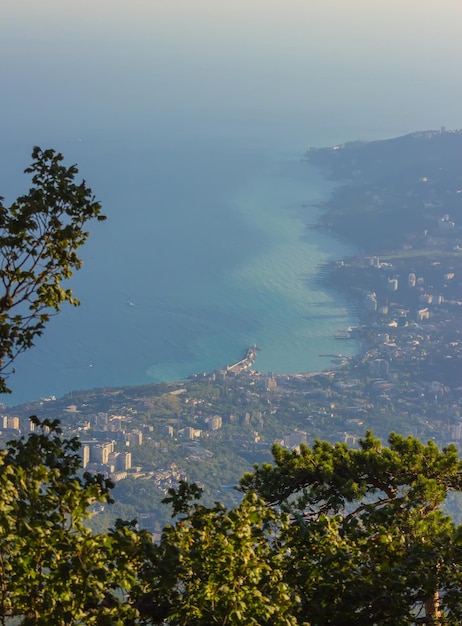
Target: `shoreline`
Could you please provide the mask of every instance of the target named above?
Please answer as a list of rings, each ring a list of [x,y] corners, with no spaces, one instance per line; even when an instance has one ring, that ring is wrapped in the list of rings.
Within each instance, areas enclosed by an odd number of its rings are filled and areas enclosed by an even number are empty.
[[[320,199],[317,191],[314,203],[302,201],[297,212],[298,217],[301,221],[303,230],[307,229],[315,232],[317,231],[343,246],[350,247],[352,243],[347,239],[341,237],[336,233],[320,225],[319,221],[323,216],[325,209],[337,186],[317,167],[309,164],[316,176],[322,181],[321,186],[325,192],[328,185],[328,192],[324,198]],[[319,285],[329,294],[335,293],[343,298],[344,294],[327,281],[320,279],[319,272],[325,267],[330,267],[334,261],[328,260],[317,264],[315,272],[310,280]],[[204,370],[190,373],[185,373],[183,377],[170,377],[164,380],[153,381],[149,380],[139,384],[145,385],[156,384],[170,384],[180,381],[204,377]],[[336,327],[337,330],[352,325],[356,325],[358,320],[357,309],[350,300],[345,298],[348,311],[348,317],[342,325]],[[312,370],[301,369],[293,370],[280,370],[277,366],[265,368],[266,373],[273,372],[278,376],[293,376],[311,374]],[[36,401],[36,398],[25,402],[15,402],[11,404],[7,401],[10,399],[6,396],[5,401],[9,409]],[[111,388],[111,385],[99,385],[95,387],[81,386],[80,389],[98,389]],[[307,222],[304,218],[306,214],[306,209],[312,211],[311,219]],[[63,394],[64,396],[77,390],[73,388]],[[120,384],[113,388],[123,388],[128,385]],[[301,175],[299,169],[295,179],[299,180]],[[215,371],[221,371],[218,369],[209,370],[206,376]],[[129,383],[129,387],[138,386],[138,383]],[[315,364],[314,369],[319,372],[319,364]],[[322,370],[329,369],[332,365],[327,364]],[[352,356],[356,356],[359,351],[355,351]],[[325,350],[330,353],[332,348]],[[303,165],[308,164],[305,159]],[[329,338],[333,337],[335,330]],[[324,352],[321,348],[318,352]],[[331,256],[336,254],[332,251]]]
[[[339,265],[350,259],[360,259],[368,249],[371,254],[390,253],[390,248],[383,245],[380,250],[375,249],[369,235],[361,232],[361,228],[369,215],[386,217],[388,233],[396,236],[392,243],[391,250],[399,250],[403,239],[407,237],[415,249],[421,240],[409,230],[397,228],[403,214],[399,201],[395,201],[388,177],[388,168],[384,173],[382,165],[377,166],[377,159],[371,159],[371,149],[378,150],[379,154],[392,149],[397,146],[404,159],[418,147],[424,163],[429,162],[423,169],[437,173],[441,169],[438,162],[434,163],[431,159],[434,142],[444,145],[436,152],[445,156],[444,147],[449,143],[452,151],[451,145],[462,137],[461,131],[451,132],[431,131],[427,133],[415,133],[394,139],[374,142],[351,142],[339,148],[320,148],[309,152],[309,158],[303,159],[325,179],[329,177],[333,184],[330,196],[323,201],[310,204],[302,204],[298,214],[304,222],[304,228],[313,232],[319,232],[357,250],[351,255],[332,258],[319,264],[311,280],[345,299],[348,309],[353,316],[344,326],[368,324],[370,318],[359,296],[360,285],[355,285],[353,279],[343,283],[340,276],[333,276]],[[393,159],[392,166],[403,172],[398,187],[401,194],[405,196],[410,188],[418,200],[427,177],[410,177],[399,159]],[[303,220],[303,212],[308,208],[315,208],[316,222]],[[351,170],[353,162],[362,164],[365,160],[368,172],[358,168]],[[284,371],[281,375],[296,375],[304,372],[303,368],[293,372]],[[364,347],[361,343],[352,357],[361,355]],[[359,199],[350,206],[348,198]],[[432,220],[431,211],[434,207],[425,210]],[[349,226],[346,232],[341,228],[346,222]],[[410,206],[413,216],[417,208]],[[318,352],[334,352],[329,348]],[[353,240],[350,235],[353,230],[356,236]],[[333,158],[335,167],[329,167]],[[185,374],[183,380],[194,374]],[[347,199],[340,201],[345,193]],[[169,382],[181,380],[176,377]],[[361,151],[367,152],[365,158]],[[391,210],[387,205],[391,201]],[[376,163],[375,170],[371,163]],[[374,188],[372,195],[371,184]]]

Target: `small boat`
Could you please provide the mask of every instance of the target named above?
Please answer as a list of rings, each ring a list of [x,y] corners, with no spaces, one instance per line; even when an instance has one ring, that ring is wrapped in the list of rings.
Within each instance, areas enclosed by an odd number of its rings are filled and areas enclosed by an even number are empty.
[[[352,336],[353,329],[350,327],[345,330],[340,330],[335,333],[334,336],[335,339],[350,339],[354,336]]]

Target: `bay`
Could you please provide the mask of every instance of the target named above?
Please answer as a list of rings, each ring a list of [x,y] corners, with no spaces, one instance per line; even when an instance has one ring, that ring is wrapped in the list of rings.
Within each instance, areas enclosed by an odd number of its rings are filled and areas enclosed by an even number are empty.
[[[66,308],[52,321],[35,348],[18,358],[10,381],[14,393],[4,400],[10,404],[78,389],[180,379],[201,371],[211,371],[239,358],[247,346],[256,343],[263,348],[255,365],[261,371],[292,372],[320,370],[327,364],[318,354],[358,349],[353,343],[334,341],[334,331],[356,322],[355,315],[337,293],[321,288],[314,278],[323,262],[356,252],[348,246],[311,227],[318,217],[317,203],[328,197],[332,184],[300,160],[307,147],[329,145],[355,139],[381,139],[420,129],[461,126],[459,106],[462,87],[453,75],[454,60],[462,54],[462,42],[458,32],[462,8],[449,0],[374,3],[358,0],[354,9],[340,0],[288,0],[284,3],[235,0],[110,1],[3,0],[0,6],[0,76],[2,87],[0,106],[0,189],[8,204],[28,186],[20,171],[27,165],[32,144],[59,149],[70,163],[75,163],[102,203],[109,220],[92,226],[90,239],[82,250],[85,266],[69,283],[83,304],[77,309]]]
[[[262,346],[256,366],[259,370],[290,373],[323,368],[327,362],[318,354],[338,352],[339,344],[333,340],[334,331],[353,322],[352,314],[338,294],[325,292],[314,280],[321,263],[352,251],[319,231],[307,228],[307,223],[315,223],[318,211],[313,205],[327,196],[331,185],[296,155],[257,152],[224,142],[200,146],[161,144],[154,139],[139,139],[130,155],[128,139],[121,140],[118,154],[112,141],[98,143],[85,140],[73,148],[84,168],[101,192],[108,221],[95,227],[84,251],[85,266],[72,281],[73,289],[82,302],[78,309],[65,309],[52,322],[34,349],[17,360],[17,373],[11,378],[14,389],[13,401],[60,394],[76,389],[181,379],[198,372],[209,372],[237,360],[249,344]]]

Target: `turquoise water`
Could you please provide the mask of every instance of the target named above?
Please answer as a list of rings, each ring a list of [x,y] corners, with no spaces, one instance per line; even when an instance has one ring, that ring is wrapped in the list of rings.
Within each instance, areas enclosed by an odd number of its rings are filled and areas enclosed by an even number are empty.
[[[0,192],[10,201],[25,189],[24,169],[33,144],[61,149],[69,163],[75,163],[102,203],[109,220],[91,227],[91,236],[82,253],[86,265],[70,282],[82,305],[79,309],[66,308],[51,323],[35,348],[17,360],[9,404],[76,389],[180,379],[201,371],[211,371],[239,358],[248,345],[256,343],[263,348],[255,365],[261,371],[292,372],[321,370],[327,363],[319,354],[355,351],[354,343],[334,341],[334,332],[357,321],[341,296],[320,287],[314,279],[321,263],[354,252],[345,245],[311,227],[318,215],[315,205],[328,196],[331,185],[299,159],[308,146],[330,145],[353,139],[378,139],[426,128],[459,127],[462,86],[453,76],[454,60],[462,56],[462,41],[458,32],[462,7],[448,0],[379,4],[358,0],[355,11],[341,0],[288,0],[284,3],[235,0],[172,0],[168,3],[155,0],[44,1],[3,0],[0,6],[0,73],[2,87],[0,135]]]
[[[17,372],[12,380],[21,398],[27,388],[31,397],[63,393],[73,389],[181,379],[197,372],[209,372],[239,358],[247,346],[256,343],[263,348],[256,365],[260,371],[297,372],[324,368],[326,361],[318,354],[339,352],[339,343],[331,338],[336,330],[355,321],[345,303],[336,293],[328,293],[313,282],[321,262],[350,253],[350,249],[318,231],[306,227],[315,222],[319,210],[313,205],[327,196],[331,185],[295,156],[224,151],[179,149],[171,153],[143,150],[114,176],[114,155],[105,161],[95,154],[99,146],[82,147],[79,162],[95,173],[109,220],[95,228],[84,252],[85,266],[71,283],[83,304],[77,309],[67,309],[54,319],[34,350],[18,360]],[[341,349],[354,350],[355,345],[342,342]]]

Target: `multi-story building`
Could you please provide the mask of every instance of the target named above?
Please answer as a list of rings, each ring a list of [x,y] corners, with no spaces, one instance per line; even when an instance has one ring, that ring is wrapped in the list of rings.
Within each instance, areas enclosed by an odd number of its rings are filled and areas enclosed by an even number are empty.
[[[383,378],[387,378],[389,373],[389,362],[384,359],[375,359],[370,362],[370,371],[372,376],[377,377]]]
[[[141,445],[143,441],[143,433],[139,430],[135,430],[128,432],[125,436],[125,440],[128,445],[135,446]]]
[[[305,431],[297,430],[283,436],[283,445],[288,448],[294,448],[298,446],[302,443],[307,443],[307,434]]]
[[[110,453],[114,452],[115,445],[113,441],[109,442],[96,444],[91,447],[91,461],[97,463],[107,465]]]
[[[207,421],[209,430],[214,431],[218,430],[222,428],[222,417],[218,415],[214,415],[216,416],[208,417],[206,421]]]
[[[85,469],[89,463],[90,461],[90,445],[86,444],[82,444],[80,450],[80,454],[82,461],[82,468]]]

